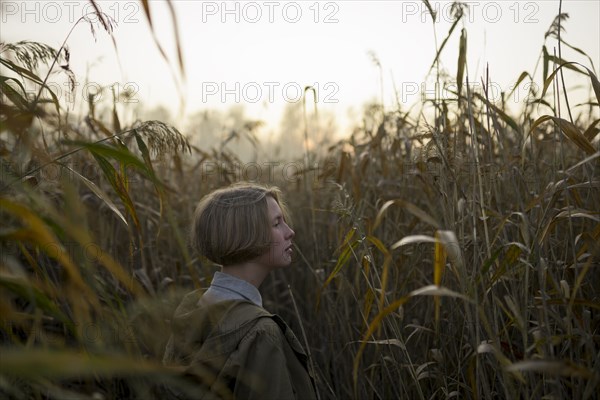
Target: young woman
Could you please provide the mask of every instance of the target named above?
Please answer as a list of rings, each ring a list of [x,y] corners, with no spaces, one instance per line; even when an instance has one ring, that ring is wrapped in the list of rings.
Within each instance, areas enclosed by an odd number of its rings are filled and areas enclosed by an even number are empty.
[[[221,266],[221,272],[216,272],[208,289],[195,291],[187,295],[177,309],[172,321],[172,334],[165,353],[165,363],[182,368],[185,375],[191,379],[192,384],[177,389],[171,388],[171,393],[179,397],[254,399],[316,399],[313,377],[309,373],[307,356],[295,335],[281,318],[266,311],[262,306],[262,299],[258,288],[271,271],[290,265],[292,258],[292,241],[295,233],[288,225],[289,218],[279,190],[254,184],[237,184],[211,193],[203,198],[197,206],[192,227],[192,242],[198,253]]]

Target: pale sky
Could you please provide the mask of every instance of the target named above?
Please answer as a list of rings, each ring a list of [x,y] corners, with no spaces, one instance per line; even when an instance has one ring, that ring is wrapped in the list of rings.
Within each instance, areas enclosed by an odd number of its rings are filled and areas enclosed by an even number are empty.
[[[287,103],[298,99],[298,90],[313,84],[319,89],[319,111],[335,113],[341,127],[359,118],[363,103],[380,97],[380,73],[368,53],[373,52],[382,64],[385,106],[391,109],[396,103],[391,79],[395,82],[400,100],[406,107],[419,100],[422,92],[434,89],[431,82],[423,82],[436,51],[433,26],[423,1],[276,1],[238,2],[175,0],[174,4],[187,75],[185,85],[186,115],[207,108],[226,109],[237,103],[245,104],[246,113],[256,119],[263,119],[276,129],[281,111]],[[139,1],[99,1],[102,10],[118,23],[114,32],[121,69],[109,36],[98,30],[95,42],[88,25],[81,23],[67,42],[71,53],[71,67],[81,84],[87,79],[95,84],[134,88],[136,98],[147,107],[162,105],[177,113],[179,105],[177,90],[167,63],[160,56],[151,36],[148,24]],[[480,82],[487,63],[493,87],[508,92],[522,71],[533,71],[544,41],[544,34],[558,13],[559,1],[510,1],[464,1],[471,6],[469,14],[456,29],[442,54],[442,64],[453,77],[456,73],[460,28],[465,27],[468,35],[468,67],[471,82]],[[91,10],[87,2],[67,1],[2,1],[0,2],[1,40],[5,42],[24,40],[41,41],[58,49],[77,18]],[[592,58],[597,72],[600,64],[600,2],[592,0],[564,0],[562,10],[571,16],[565,23],[564,40],[583,50]],[[159,41],[168,54],[173,70],[179,76],[174,46],[173,28],[166,4],[159,0],[150,2],[153,20]],[[445,38],[451,25],[450,2],[430,1],[431,5],[439,11],[439,21],[435,25],[438,47]],[[563,57],[591,67],[587,59],[563,47]],[[584,77],[570,75],[567,84],[590,86]],[[556,40],[548,39],[547,45],[550,52],[554,51]],[[76,95],[80,97],[87,88],[79,86]],[[514,100],[520,102],[525,94],[522,90]]]

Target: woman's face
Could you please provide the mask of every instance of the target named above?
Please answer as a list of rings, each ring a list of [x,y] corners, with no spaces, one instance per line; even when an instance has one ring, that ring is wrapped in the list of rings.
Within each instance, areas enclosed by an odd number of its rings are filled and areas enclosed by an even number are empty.
[[[267,199],[269,223],[271,228],[272,239],[269,251],[259,258],[260,263],[272,269],[284,267],[290,264],[292,260],[292,240],[295,233],[287,224],[284,220],[282,212],[280,207],[276,200],[269,195]]]

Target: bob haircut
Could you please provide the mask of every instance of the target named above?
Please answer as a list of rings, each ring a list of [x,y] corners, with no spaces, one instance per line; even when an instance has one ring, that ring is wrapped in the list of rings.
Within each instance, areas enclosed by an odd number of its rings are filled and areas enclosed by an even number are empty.
[[[271,223],[268,217],[267,195],[271,197],[280,205],[285,222],[289,222],[289,215],[285,204],[282,199],[281,191],[276,187],[266,187],[262,185],[242,182],[212,192],[201,199],[196,208],[192,227],[191,238],[192,245],[200,255],[217,264],[225,266],[248,261],[260,256],[268,251],[272,242]]]

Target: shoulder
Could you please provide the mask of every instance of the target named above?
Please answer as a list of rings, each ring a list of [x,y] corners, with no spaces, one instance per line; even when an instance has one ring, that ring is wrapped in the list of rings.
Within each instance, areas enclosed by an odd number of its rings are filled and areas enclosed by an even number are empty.
[[[285,359],[286,349],[286,338],[278,324],[270,317],[262,317],[255,320],[251,328],[244,334],[239,343],[238,348],[241,354],[254,355],[251,357],[256,357],[263,360],[268,359],[272,361]]]
[[[224,332],[230,332],[235,331],[241,334],[241,344],[251,342],[257,340],[278,343],[285,339],[280,326],[276,321],[276,316],[263,308],[253,303],[244,301],[231,302],[226,317],[221,321],[220,330]]]
[[[274,320],[272,315],[266,316],[262,315],[264,316],[260,318],[256,321],[256,323],[253,327],[252,331],[256,334],[263,335],[267,335],[273,338],[281,339],[284,337],[280,327]]]
[[[225,330],[233,329],[237,329],[243,326],[254,326],[264,319],[269,319],[273,317],[271,313],[253,303],[247,301],[231,300],[217,303],[219,306],[226,309],[225,316],[221,328]]]

